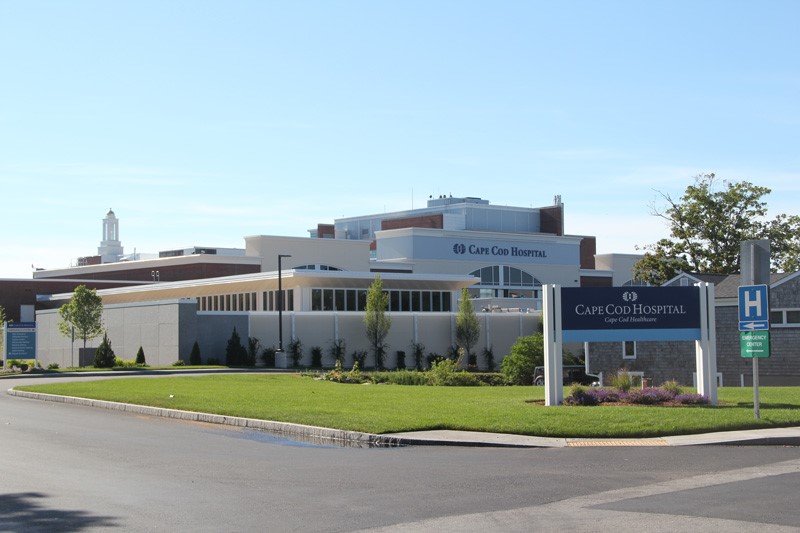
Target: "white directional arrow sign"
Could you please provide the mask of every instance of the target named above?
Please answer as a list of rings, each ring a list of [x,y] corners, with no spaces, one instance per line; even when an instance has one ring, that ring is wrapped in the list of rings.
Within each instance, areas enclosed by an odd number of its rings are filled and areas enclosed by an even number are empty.
[[[740,328],[739,326],[740,331],[746,331],[767,330],[769,329],[769,325],[767,321],[753,321],[749,322],[740,322]]]

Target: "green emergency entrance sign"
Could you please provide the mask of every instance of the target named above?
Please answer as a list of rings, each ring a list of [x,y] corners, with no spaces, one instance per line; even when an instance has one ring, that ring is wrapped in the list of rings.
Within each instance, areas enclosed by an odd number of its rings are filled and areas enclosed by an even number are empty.
[[[754,331],[752,332],[740,332],[741,353],[741,357],[746,358],[768,358],[770,351],[769,341],[770,331]]]

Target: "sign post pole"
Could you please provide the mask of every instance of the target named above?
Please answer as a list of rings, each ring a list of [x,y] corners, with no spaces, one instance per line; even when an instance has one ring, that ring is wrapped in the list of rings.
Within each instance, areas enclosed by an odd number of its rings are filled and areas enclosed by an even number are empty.
[[[768,341],[769,337],[769,297],[768,293],[770,258],[770,244],[768,240],[750,240],[741,242],[740,253],[741,277],[739,292],[738,306],[739,314],[739,331],[745,331],[766,330],[767,347],[766,355],[756,354],[754,350],[747,350],[747,357],[752,356],[754,407],[754,419],[760,419],[759,382],[759,368],[758,358],[769,355]],[[741,339],[743,356],[746,350],[752,341]]]

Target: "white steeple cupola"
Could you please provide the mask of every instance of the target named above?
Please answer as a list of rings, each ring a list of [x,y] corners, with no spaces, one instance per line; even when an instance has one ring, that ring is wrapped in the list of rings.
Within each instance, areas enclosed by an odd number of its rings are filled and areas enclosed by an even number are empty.
[[[102,263],[110,263],[119,261],[122,257],[123,253],[123,248],[119,238],[119,221],[111,208],[103,220],[103,238],[98,249],[98,255],[100,255]]]

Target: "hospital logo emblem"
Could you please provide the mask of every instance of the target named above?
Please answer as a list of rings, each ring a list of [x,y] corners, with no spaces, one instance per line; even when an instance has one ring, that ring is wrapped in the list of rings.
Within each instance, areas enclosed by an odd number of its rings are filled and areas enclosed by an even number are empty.
[[[622,297],[624,301],[629,302],[633,302],[637,300],[639,295],[635,292],[631,291],[627,291],[623,293]]]
[[[453,251],[455,254],[462,255],[466,253],[466,247],[463,243],[458,243],[453,245]]]

